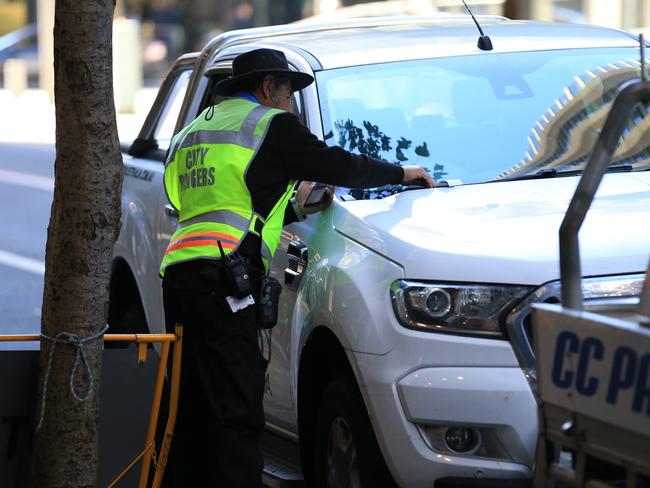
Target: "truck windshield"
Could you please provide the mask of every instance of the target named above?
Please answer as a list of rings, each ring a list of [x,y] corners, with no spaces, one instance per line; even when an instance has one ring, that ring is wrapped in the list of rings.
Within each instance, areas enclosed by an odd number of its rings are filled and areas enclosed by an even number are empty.
[[[554,169],[559,173],[581,169],[587,161],[617,91],[623,82],[640,76],[638,50],[631,48],[599,48],[478,55],[399,62],[333,69],[316,73],[326,143],[399,164],[417,164],[427,168],[437,180],[447,180],[450,184],[475,183],[520,177],[538,172],[542,169]],[[635,171],[650,169],[650,118],[647,107],[639,106],[625,131],[612,164],[630,164]]]

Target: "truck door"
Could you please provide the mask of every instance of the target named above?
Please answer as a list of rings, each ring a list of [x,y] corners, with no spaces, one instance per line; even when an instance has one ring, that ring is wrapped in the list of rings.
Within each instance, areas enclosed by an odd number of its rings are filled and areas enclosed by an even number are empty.
[[[152,332],[161,332],[164,328],[161,282],[157,272],[164,249],[176,223],[176,218],[170,210],[165,207],[167,203],[163,188],[163,176],[165,159],[174,128],[194,66],[195,57],[185,56],[177,61],[164,81],[136,140],[132,143],[124,157],[125,175],[123,198],[127,200],[123,205],[127,214],[122,232],[129,232],[126,238],[129,249],[128,253],[133,259],[132,268],[134,273],[140,273],[140,293]]]
[[[308,220],[286,226],[282,233],[279,245],[270,266],[270,274],[283,285],[280,302],[277,324],[270,335],[269,340],[265,342],[265,353],[268,357],[269,344],[271,360],[267,372],[264,406],[267,421],[275,426],[291,431],[296,430],[296,413],[293,398],[296,371],[293,359],[298,354],[295,350],[300,331],[293,326],[293,319],[297,305],[297,293],[302,271],[306,268],[307,248],[300,235],[305,234],[311,224]],[[306,123],[306,109],[302,93],[297,92],[293,94],[292,103],[295,113]]]

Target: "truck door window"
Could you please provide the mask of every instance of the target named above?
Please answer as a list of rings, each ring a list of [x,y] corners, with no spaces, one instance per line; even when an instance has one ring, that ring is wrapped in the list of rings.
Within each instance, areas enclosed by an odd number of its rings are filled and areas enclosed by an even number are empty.
[[[291,98],[292,113],[298,117],[304,125],[306,123],[305,119],[305,115],[303,109],[302,98],[300,92],[296,90]]]
[[[191,74],[191,70],[188,69],[180,73],[175,82],[173,87],[169,92],[169,96],[157,124],[154,134],[154,139],[157,141],[158,149],[165,151],[169,148],[170,141],[174,134],[174,130],[186,91]]]
[[[199,114],[203,112],[209,106],[217,104],[225,98],[217,95],[216,96],[214,92],[218,83],[223,80],[230,76],[230,70],[228,66],[228,69],[214,73],[209,77],[209,81],[207,89],[206,89],[200,104],[198,112]]]

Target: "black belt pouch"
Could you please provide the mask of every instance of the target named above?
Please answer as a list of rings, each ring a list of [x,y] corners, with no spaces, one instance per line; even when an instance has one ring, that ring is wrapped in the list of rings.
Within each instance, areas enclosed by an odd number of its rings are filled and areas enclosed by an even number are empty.
[[[258,320],[258,324],[261,329],[271,329],[276,325],[278,317],[278,311],[279,299],[282,289],[282,285],[273,277],[267,276],[261,279],[261,283],[257,310]]]

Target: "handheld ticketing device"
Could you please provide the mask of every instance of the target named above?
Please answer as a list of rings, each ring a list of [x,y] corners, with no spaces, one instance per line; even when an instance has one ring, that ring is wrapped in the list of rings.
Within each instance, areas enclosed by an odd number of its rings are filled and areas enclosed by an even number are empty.
[[[266,276],[268,277],[263,278],[261,283],[258,310],[258,323],[260,328],[265,329],[271,329],[276,325],[278,317],[278,309],[279,299],[282,289],[282,285],[275,278]]]
[[[310,193],[305,201],[305,206],[315,205],[321,202],[325,196],[326,188],[327,190],[327,185],[323,183],[316,183],[312,188]]]

